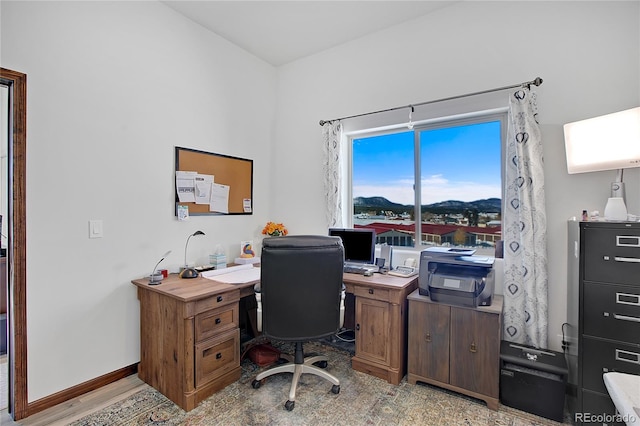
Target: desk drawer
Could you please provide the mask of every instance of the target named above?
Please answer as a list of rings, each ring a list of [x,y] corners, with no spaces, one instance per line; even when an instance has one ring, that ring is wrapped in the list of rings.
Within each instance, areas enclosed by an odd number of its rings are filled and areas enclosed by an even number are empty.
[[[640,374],[640,345],[633,345],[620,342],[606,341],[585,337],[583,340],[583,388],[606,394],[608,393],[603,379],[603,372],[617,372],[633,374]]]
[[[219,336],[200,343],[195,346],[195,362],[196,366],[195,371],[195,386],[199,387],[215,379],[240,366],[240,333],[238,328],[225,333]]]
[[[238,302],[240,298],[240,289],[212,296],[199,300],[195,301],[195,314],[202,313],[211,309],[217,308],[231,303]]]
[[[195,325],[195,341],[198,342],[215,336],[226,330],[234,329],[239,327],[239,322],[238,318],[239,312],[239,303],[235,302],[203,313],[195,316],[194,327]]]
[[[386,302],[390,302],[390,291],[385,289],[381,289],[373,287],[357,286],[354,289],[354,295],[358,297],[362,297],[370,299],[378,300]]]
[[[584,310],[584,334],[632,343],[640,343],[640,287],[625,286],[619,285],[584,282],[584,306],[590,307]]]

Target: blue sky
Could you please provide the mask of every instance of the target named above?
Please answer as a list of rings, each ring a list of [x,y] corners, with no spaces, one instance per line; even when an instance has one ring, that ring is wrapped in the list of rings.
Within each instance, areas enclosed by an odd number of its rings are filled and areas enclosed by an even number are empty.
[[[447,200],[472,201],[487,198],[501,198],[500,122],[491,122],[421,131],[422,205]],[[353,140],[353,197],[363,197],[382,196],[393,202],[404,204],[414,204],[413,186],[414,182],[413,131]]]

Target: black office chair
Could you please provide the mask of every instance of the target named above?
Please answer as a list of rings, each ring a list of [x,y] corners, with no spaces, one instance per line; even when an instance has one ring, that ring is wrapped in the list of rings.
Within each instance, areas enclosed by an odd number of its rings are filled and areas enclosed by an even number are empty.
[[[336,395],[340,390],[340,383],[338,379],[321,368],[326,368],[328,359],[324,356],[304,357],[303,342],[321,339],[334,334],[341,328],[344,318],[344,299],[345,295],[343,279],[344,251],[340,237],[320,236],[287,236],[283,237],[266,238],[263,242],[261,258],[261,283],[256,285],[257,313],[257,328],[266,337],[295,343],[295,352],[293,356],[282,354],[281,358],[288,360],[288,364],[279,365],[258,374],[252,384],[253,388],[259,388],[262,380],[269,376],[283,372],[294,373],[288,399],[284,407],[289,411],[294,408],[296,388],[301,374],[310,373],[321,377],[333,383],[332,392]]]

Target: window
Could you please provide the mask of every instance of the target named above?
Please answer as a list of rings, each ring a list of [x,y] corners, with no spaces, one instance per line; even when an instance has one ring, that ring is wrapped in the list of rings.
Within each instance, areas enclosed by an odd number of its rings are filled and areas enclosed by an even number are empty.
[[[506,113],[492,113],[465,119],[435,120],[419,125],[410,130],[405,127],[394,131],[359,133],[358,137],[351,137],[351,189],[353,204],[353,227],[373,227],[377,234],[377,242],[397,246],[415,247],[421,249],[434,245],[474,247],[478,253],[493,254],[496,241],[501,239],[502,163],[503,143],[506,131]]]

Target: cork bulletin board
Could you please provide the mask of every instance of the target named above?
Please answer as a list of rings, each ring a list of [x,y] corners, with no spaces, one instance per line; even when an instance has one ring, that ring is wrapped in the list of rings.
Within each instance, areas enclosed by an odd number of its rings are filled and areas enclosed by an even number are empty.
[[[174,214],[177,215],[178,205],[188,205],[189,215],[220,215],[227,214],[231,215],[252,214],[253,210],[253,160],[180,147],[175,147],[175,171],[194,172],[205,175],[213,175],[215,183],[229,186],[228,203],[228,213],[223,213],[211,211],[209,205],[192,202],[180,202],[178,196],[178,189],[174,178],[175,191],[175,203]]]

